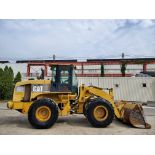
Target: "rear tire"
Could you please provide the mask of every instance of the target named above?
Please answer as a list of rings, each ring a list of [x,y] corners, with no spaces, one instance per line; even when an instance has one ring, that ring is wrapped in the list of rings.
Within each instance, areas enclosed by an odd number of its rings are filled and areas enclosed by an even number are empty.
[[[36,101],[30,106],[28,113],[28,119],[31,125],[35,128],[41,129],[45,129],[49,128],[57,121],[58,115],[58,106],[54,103],[55,102],[49,99],[41,99]]]
[[[112,123],[114,116],[114,112],[113,108],[111,104],[105,100],[98,98],[97,99],[91,100],[88,105],[86,109],[87,118],[91,125],[95,127],[105,127]]]

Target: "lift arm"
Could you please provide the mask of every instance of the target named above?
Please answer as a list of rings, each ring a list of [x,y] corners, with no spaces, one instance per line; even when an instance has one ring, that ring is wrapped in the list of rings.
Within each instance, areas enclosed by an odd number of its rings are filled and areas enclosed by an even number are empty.
[[[83,85],[81,86],[80,87],[79,102],[80,103],[85,103],[88,98],[92,96],[94,96],[101,97],[101,98],[106,100],[113,106],[116,117],[119,118],[121,117],[120,113],[114,102],[113,91],[112,89],[109,90],[109,94],[106,92],[101,88],[92,86],[87,86]]]

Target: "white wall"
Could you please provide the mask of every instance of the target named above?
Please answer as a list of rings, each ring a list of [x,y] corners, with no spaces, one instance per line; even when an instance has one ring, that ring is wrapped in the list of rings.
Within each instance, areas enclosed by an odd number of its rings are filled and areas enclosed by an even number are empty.
[[[113,88],[114,90],[114,99],[117,100],[136,101],[140,102],[155,101],[155,78],[153,77],[124,77],[126,78],[120,77],[78,77],[78,79],[79,85],[84,84],[88,85],[92,85],[103,88]],[[143,83],[146,83],[146,87],[143,87]],[[117,87],[116,88],[116,83],[119,86]]]
[[[150,71],[155,71],[155,64],[148,64],[147,66],[147,70]]]

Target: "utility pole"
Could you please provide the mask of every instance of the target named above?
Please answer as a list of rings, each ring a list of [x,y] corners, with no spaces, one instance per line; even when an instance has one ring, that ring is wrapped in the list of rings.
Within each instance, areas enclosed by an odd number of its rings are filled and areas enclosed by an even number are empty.
[[[122,59],[124,59],[125,55],[126,54],[122,53]]]
[[[53,60],[57,59],[56,58],[56,55],[54,53],[53,55]]]

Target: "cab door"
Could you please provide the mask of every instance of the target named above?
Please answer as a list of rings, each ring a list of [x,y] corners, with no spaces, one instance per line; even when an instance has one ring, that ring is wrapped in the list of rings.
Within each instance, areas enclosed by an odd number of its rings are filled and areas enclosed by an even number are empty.
[[[55,65],[53,66],[52,67],[52,76],[51,91],[60,92],[71,92],[72,90],[71,91],[72,87],[72,74],[73,70],[72,66],[68,65]]]

